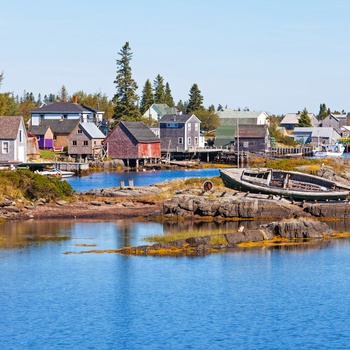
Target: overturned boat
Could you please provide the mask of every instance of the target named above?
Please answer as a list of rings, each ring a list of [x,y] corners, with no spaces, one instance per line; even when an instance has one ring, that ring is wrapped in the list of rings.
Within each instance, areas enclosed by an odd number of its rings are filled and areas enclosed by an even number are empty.
[[[220,176],[225,186],[229,188],[245,192],[260,193],[273,195],[277,195],[290,198],[297,200],[333,200],[344,199],[349,196],[349,190],[336,184],[334,181],[328,180],[321,177],[306,174],[292,171],[287,171],[271,169],[242,169],[220,170]]]

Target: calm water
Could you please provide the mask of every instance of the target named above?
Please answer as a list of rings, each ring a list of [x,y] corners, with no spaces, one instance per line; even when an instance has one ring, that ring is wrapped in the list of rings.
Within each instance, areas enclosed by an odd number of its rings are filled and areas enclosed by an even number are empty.
[[[262,249],[239,251],[196,258],[126,257],[114,254],[62,254],[66,252],[81,252],[91,249],[113,249],[126,245],[142,244],[145,236],[167,232],[178,228],[171,224],[107,222],[68,222],[46,222],[11,223],[0,226],[0,241],[5,248],[0,248],[0,347],[4,349],[349,349],[350,339],[350,307],[348,294],[350,289],[350,248],[348,239],[334,240],[327,243],[287,250]],[[226,223],[226,230],[234,230],[240,223]],[[93,244],[97,247],[85,247],[80,244]],[[349,223],[337,223],[339,229]]]
[[[185,169],[183,170],[169,170],[138,172],[133,171],[127,172],[91,172],[88,176],[67,178],[66,180],[70,183],[75,190],[80,192],[92,189],[120,186],[121,180],[127,185],[130,180],[133,180],[135,186],[146,186],[166,181],[170,181],[174,179],[178,179],[201,178],[219,176],[219,169]]]

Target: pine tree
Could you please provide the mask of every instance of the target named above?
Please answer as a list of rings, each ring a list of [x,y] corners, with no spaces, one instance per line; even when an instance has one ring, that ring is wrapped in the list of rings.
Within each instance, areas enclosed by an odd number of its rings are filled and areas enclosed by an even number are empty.
[[[181,101],[180,99],[176,106],[176,109],[180,112],[185,113],[186,111],[186,103],[183,103],[182,99]]]
[[[154,102],[152,86],[150,81],[148,78],[145,83],[144,87],[142,91],[142,96],[140,106],[140,111],[142,115],[145,113]]]
[[[61,89],[57,96],[58,100],[58,101],[63,102],[68,102],[69,98],[69,95],[67,90],[65,86],[63,85],[62,85]]]
[[[166,96],[165,92],[164,79],[158,74],[155,79],[154,81],[154,85],[153,89],[154,93],[154,103],[158,104],[162,104],[166,103]]]
[[[308,116],[308,112],[306,108],[305,107],[299,118],[298,124],[295,125],[298,127],[310,127],[312,126],[310,117]]]
[[[193,84],[193,85],[190,90],[189,99],[187,107],[187,113],[190,113],[197,110],[203,109],[203,96],[202,96],[197,84]]]
[[[330,113],[328,115],[328,111],[325,103],[321,104],[320,103],[320,107],[319,114],[317,115],[317,119],[321,121],[322,120],[327,117]]]
[[[141,116],[137,102],[139,97],[136,92],[138,87],[136,82],[132,79],[132,70],[130,64],[132,57],[132,53],[128,42],[127,41],[118,54],[120,55],[120,59],[116,60],[117,66],[118,67],[115,82],[117,91],[113,98],[113,101],[116,105],[114,109],[114,114],[113,118],[119,120],[138,120]]]
[[[171,90],[168,82],[167,81],[165,88],[165,103],[170,107],[174,107],[175,105],[171,92]]]

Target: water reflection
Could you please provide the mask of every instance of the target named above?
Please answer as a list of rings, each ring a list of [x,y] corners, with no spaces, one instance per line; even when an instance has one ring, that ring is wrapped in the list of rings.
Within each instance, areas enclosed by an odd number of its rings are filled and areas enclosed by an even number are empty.
[[[0,249],[23,248],[35,244],[40,244],[51,241],[58,242],[63,240],[70,239],[71,227],[71,222],[67,221],[52,222],[46,221],[28,221],[24,222],[6,222],[0,226]]]
[[[249,221],[245,220],[221,222],[201,222],[187,221],[158,223],[130,221],[101,222],[87,221],[73,221],[75,220],[61,221],[56,220],[52,221],[42,221],[8,222],[0,225],[0,249],[6,249],[25,248],[33,245],[38,246],[47,243],[56,243],[60,244],[66,240],[65,246],[72,250],[76,250],[80,251],[84,250],[83,245],[89,245],[93,244],[98,249],[115,249],[127,246],[131,246],[148,244],[144,239],[156,235],[169,234],[181,231],[188,232],[202,230],[203,232],[218,231],[222,233],[235,232],[242,226],[247,230],[258,228],[259,225],[268,223],[270,221]],[[287,251],[309,249],[324,248],[326,243],[314,241],[312,245],[288,246],[265,248],[264,249],[286,250]],[[336,232],[350,232],[350,220],[345,220],[341,221],[331,221],[326,223]]]

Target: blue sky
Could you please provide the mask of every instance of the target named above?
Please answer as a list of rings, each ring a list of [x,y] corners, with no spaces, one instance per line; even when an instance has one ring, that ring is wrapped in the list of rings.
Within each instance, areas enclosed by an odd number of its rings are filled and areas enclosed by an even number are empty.
[[[220,104],[234,109],[247,107],[251,110],[263,110],[273,114],[284,114],[307,108],[309,112],[318,113],[320,103],[326,103],[331,110],[350,111],[348,84],[350,77],[350,0],[224,0],[208,1],[204,0],[150,1],[82,0],[53,2],[40,0],[10,0],[1,5],[0,16],[0,69],[5,75],[0,92],[12,92],[21,97],[24,91],[43,94],[58,93],[63,84],[71,95],[80,89],[88,93],[102,92],[112,99],[115,92],[116,60],[123,45],[128,41],[133,53],[131,64],[134,79],[139,87],[139,96],[147,79],[154,80],[158,73],[169,83],[175,102],[187,100],[191,86],[196,82],[204,98],[204,106]]]

